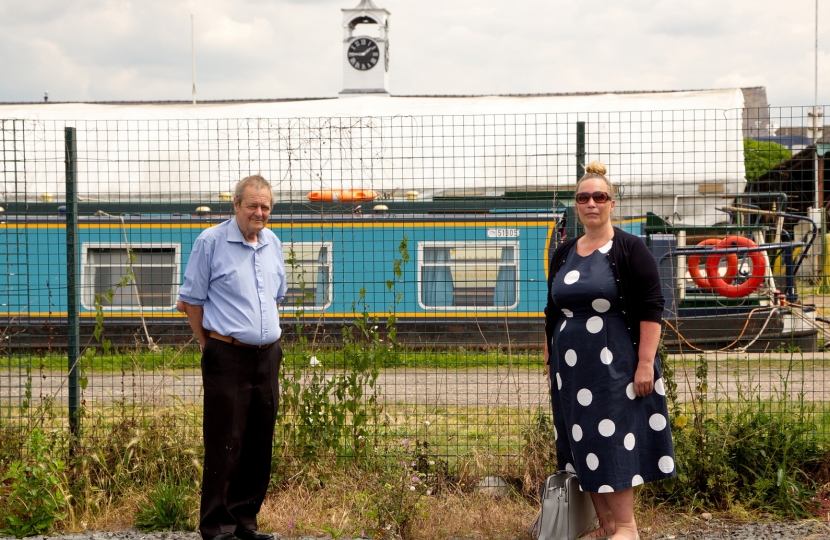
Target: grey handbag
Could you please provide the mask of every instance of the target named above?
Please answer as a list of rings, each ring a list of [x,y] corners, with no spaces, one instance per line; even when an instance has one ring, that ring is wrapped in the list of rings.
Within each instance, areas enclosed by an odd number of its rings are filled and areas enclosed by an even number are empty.
[[[574,540],[594,528],[597,523],[595,510],[589,494],[580,490],[578,479],[575,474],[564,471],[558,471],[547,478],[541,494],[542,508],[531,529],[534,540]]]

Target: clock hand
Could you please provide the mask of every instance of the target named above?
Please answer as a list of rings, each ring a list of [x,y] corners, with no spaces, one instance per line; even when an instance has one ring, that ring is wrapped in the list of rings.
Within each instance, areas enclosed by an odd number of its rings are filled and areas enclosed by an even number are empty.
[[[361,53],[357,53],[355,52],[349,54],[353,57],[360,57],[365,56],[371,52],[372,52],[372,49],[370,48]]]

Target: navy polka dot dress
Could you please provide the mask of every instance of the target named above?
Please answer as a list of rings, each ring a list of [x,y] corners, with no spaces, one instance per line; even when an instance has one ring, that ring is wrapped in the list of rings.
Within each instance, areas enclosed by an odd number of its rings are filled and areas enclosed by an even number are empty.
[[[635,397],[633,381],[638,359],[629,334],[607,253],[611,248],[613,240],[585,258],[577,254],[575,245],[554,278],[552,292],[555,303],[565,316],[560,318],[550,346],[551,388],[559,468],[577,473],[582,490],[599,493],[623,490],[647,482],[675,476],[675,462],[663,382],[658,359],[655,360],[655,390],[644,398]]]

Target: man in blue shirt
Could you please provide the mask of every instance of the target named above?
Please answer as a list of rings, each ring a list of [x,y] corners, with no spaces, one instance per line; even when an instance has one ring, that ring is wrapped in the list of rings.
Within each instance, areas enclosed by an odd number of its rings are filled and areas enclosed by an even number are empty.
[[[234,198],[235,217],[201,233],[194,243],[176,307],[184,313],[202,349],[202,369],[204,393],[203,429],[205,452],[199,527],[204,540],[272,540],[274,536],[258,531],[257,517],[270,480],[272,442],[279,400],[278,374],[283,353],[278,342],[281,333],[277,308],[287,292],[284,258],[280,240],[266,226],[273,202],[270,185],[261,175],[245,177],[236,186]]]

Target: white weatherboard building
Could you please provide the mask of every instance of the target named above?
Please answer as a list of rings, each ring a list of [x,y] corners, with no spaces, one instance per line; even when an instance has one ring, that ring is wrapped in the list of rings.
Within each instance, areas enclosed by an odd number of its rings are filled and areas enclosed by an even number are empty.
[[[3,194],[6,201],[39,200],[51,193],[56,201],[64,200],[63,127],[72,126],[77,130],[81,200],[139,200],[210,201],[229,191],[239,178],[257,172],[271,180],[280,198],[302,200],[311,191],[325,189],[371,189],[394,199],[415,190],[422,199],[445,193],[494,194],[515,190],[571,190],[576,176],[577,122],[585,122],[585,161],[602,160],[618,188],[617,215],[641,215],[650,210],[678,224],[711,224],[724,218],[714,208],[723,204],[724,196],[743,192],[745,186],[742,121],[744,95],[740,89],[693,91],[487,96],[391,96],[388,92],[389,12],[363,0],[357,8],[344,10],[343,89],[338,98],[262,101],[206,102],[0,104]]]

